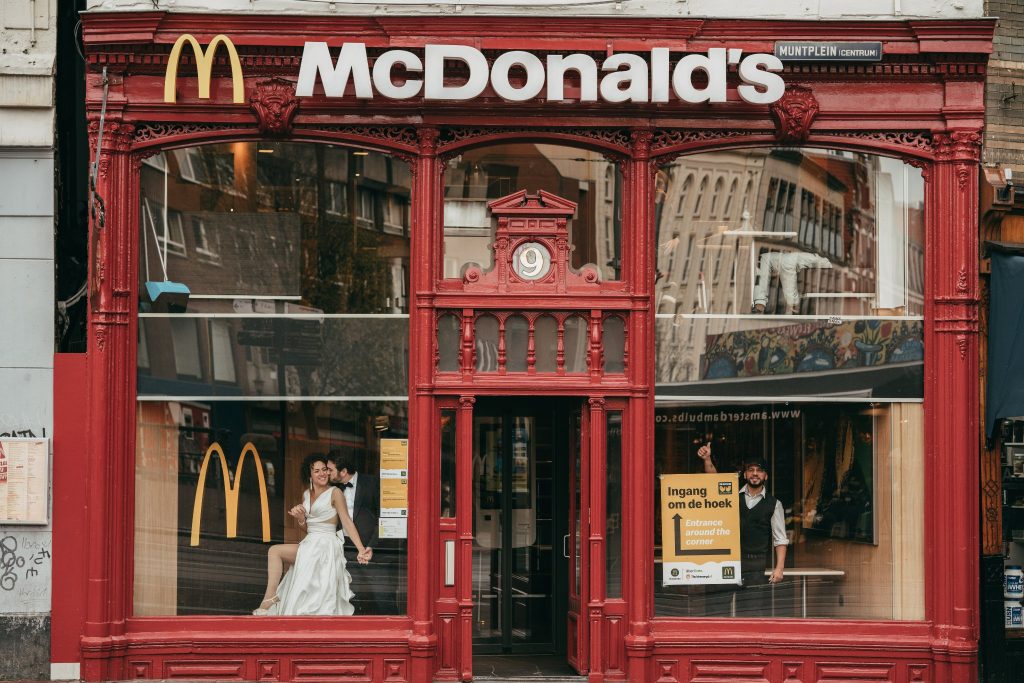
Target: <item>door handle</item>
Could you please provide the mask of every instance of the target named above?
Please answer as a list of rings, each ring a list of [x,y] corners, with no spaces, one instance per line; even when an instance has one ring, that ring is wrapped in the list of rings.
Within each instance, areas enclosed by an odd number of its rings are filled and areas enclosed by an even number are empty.
[[[445,580],[444,585],[447,587],[455,585],[455,540],[445,540]]]
[[[569,539],[571,535],[567,534],[563,536],[563,557],[567,559],[570,557],[568,548],[569,546]]]

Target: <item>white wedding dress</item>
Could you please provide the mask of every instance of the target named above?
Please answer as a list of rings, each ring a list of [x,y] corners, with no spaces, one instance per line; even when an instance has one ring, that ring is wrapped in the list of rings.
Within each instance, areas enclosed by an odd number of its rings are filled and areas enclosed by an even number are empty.
[[[278,588],[279,601],[268,609],[268,615],[350,615],[354,613],[352,602],[353,594],[350,588],[351,577],[346,568],[343,541],[343,532],[338,531],[338,515],[331,502],[331,496],[336,487],[330,486],[310,505],[310,491],[304,491],[303,506],[307,513],[307,535],[298,545],[295,563],[286,573]]]

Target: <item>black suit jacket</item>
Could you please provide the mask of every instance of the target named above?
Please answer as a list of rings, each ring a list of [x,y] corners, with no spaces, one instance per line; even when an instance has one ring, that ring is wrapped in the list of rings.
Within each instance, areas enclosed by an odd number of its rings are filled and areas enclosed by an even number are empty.
[[[360,472],[357,476],[355,490],[355,497],[353,507],[353,520],[362,542],[365,547],[371,547],[376,543],[378,536],[378,526],[380,503],[380,484],[377,476]]]

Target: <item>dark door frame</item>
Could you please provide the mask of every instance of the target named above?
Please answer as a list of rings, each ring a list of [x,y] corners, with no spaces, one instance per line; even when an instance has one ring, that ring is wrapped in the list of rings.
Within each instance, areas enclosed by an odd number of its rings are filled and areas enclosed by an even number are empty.
[[[511,593],[506,586],[500,599],[506,602],[502,611],[502,644],[473,643],[473,655],[500,654],[566,654],[568,601],[569,561],[563,554],[563,539],[569,534],[569,489],[573,431],[574,427],[573,416],[583,411],[583,397],[500,397],[480,397],[474,409],[474,417],[502,417],[502,448],[504,454],[511,454],[514,433],[509,419],[518,416],[541,418],[552,415],[552,504],[551,557],[552,584],[550,589],[552,605],[551,613],[553,626],[550,644],[511,643]],[[511,457],[503,461],[502,482],[503,491],[511,491],[513,473]],[[502,583],[511,583],[513,554],[505,551],[502,555]],[[502,548],[511,548],[513,528],[511,524],[502,524]],[[502,499],[502,518],[509,519],[511,497],[506,495]],[[474,425],[474,451],[476,446]],[[557,495],[561,490],[565,496]]]

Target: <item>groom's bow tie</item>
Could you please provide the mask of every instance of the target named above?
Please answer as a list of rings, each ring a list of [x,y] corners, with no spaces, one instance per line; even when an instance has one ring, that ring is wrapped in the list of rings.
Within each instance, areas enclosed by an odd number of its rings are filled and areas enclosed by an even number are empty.
[[[343,489],[352,488],[355,486],[352,482],[348,482],[346,483],[342,483],[338,485],[339,487]]]

